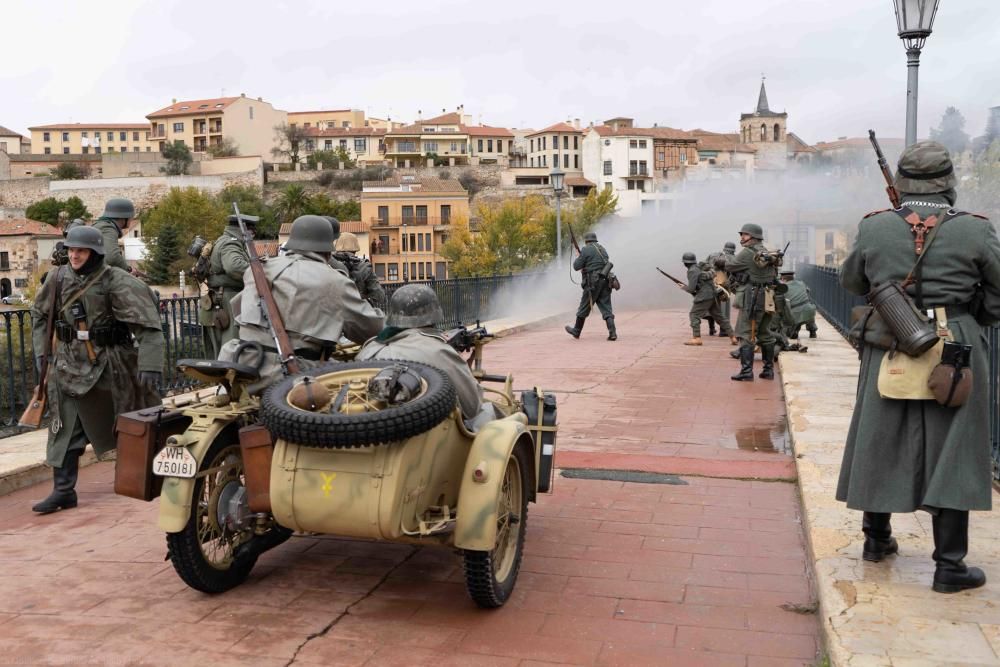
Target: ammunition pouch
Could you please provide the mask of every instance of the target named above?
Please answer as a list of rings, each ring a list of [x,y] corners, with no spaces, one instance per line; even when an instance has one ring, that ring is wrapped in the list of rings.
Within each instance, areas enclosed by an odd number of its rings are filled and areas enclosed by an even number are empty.
[[[934,323],[918,310],[910,297],[899,282],[889,281],[874,289],[865,297],[884,322],[886,326],[896,340],[895,347],[911,357],[918,357],[935,345],[939,339]]]
[[[57,320],[54,325],[55,334],[58,340],[64,343],[70,343],[76,339],[76,330],[72,325],[65,321],[61,320]]]
[[[115,321],[111,324],[96,327],[89,332],[90,339],[95,344],[102,347],[123,346],[128,346],[132,345],[132,336],[128,326],[123,323]]]

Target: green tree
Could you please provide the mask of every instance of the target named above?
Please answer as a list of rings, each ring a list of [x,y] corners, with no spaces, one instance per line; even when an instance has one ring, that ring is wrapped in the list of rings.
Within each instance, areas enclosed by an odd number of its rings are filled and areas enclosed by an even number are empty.
[[[78,180],[87,178],[89,175],[89,169],[85,163],[62,162],[58,166],[52,173],[53,177],[57,180]]]
[[[187,145],[182,141],[177,140],[173,143],[169,143],[165,144],[162,152],[163,157],[167,160],[167,165],[159,169],[167,175],[186,175],[193,160],[191,152]]]
[[[233,213],[233,201],[237,204],[241,213],[260,217],[254,236],[260,239],[277,239],[279,228],[274,211],[264,203],[261,188],[254,186],[230,185],[223,189],[217,196],[220,205],[227,211],[227,215]]]
[[[289,161],[293,165],[298,164],[300,160],[299,154],[300,148],[305,139],[305,130],[296,125],[290,125],[286,123],[282,123],[274,127],[274,138],[277,145],[270,151],[275,158],[284,158]]]
[[[59,211],[67,211],[69,221],[78,218],[89,220],[92,215],[79,197],[73,196],[64,201],[49,197],[34,203],[27,207],[25,214],[27,218],[44,222],[59,228]]]
[[[307,156],[306,161],[309,169],[317,169],[319,164],[322,164],[325,169],[330,169],[339,167],[339,163],[344,163],[344,168],[354,168],[357,163],[351,158],[347,149],[339,145],[336,149],[330,150],[317,150]]]
[[[209,145],[206,152],[213,157],[234,157],[239,155],[238,146],[232,138],[226,137],[216,144]]]
[[[945,110],[938,128],[930,130],[930,138],[941,143],[956,157],[968,147],[970,139],[968,134],[964,132],[965,120],[963,115],[957,108],[949,106]]]
[[[968,177],[962,182],[959,192],[961,207],[966,210],[977,212],[988,217],[996,223],[1000,218],[1000,138],[998,138],[982,153],[978,156]]]
[[[477,233],[473,234],[469,229],[467,221],[461,220],[452,223],[453,233],[441,250],[441,254],[452,262],[450,271],[458,277],[491,275],[521,272],[545,261],[552,255],[553,244],[549,243],[546,236],[545,223],[549,210],[543,198],[537,195],[530,195],[522,198],[508,199],[496,204],[482,204],[478,209],[480,221]]]
[[[569,231],[570,225],[579,242],[583,233],[592,229],[604,219],[614,214],[618,206],[618,196],[610,189],[602,189],[592,188],[578,208],[564,206],[561,212],[561,220],[563,225],[562,236],[564,251],[572,246]],[[546,215],[545,230],[547,241],[550,247],[554,248],[556,243],[555,216],[554,209]]]
[[[291,223],[296,218],[305,213],[310,204],[310,198],[301,184],[295,183],[290,183],[277,196],[274,203],[274,211],[279,224]]]
[[[172,188],[162,200],[143,217],[143,238],[155,239],[166,226],[171,225],[175,226],[182,242],[187,245],[197,234],[209,240],[215,240],[224,229],[226,217],[231,210],[222,205],[217,197],[193,187],[179,188]]]
[[[360,220],[360,203],[353,200],[340,200],[330,197],[327,193],[320,192],[309,197],[303,212],[307,214],[311,214],[335,217],[339,220]]]
[[[146,236],[146,241],[148,256],[142,264],[142,269],[146,274],[148,282],[155,285],[170,285],[178,283],[179,272],[183,268],[177,268],[176,264],[184,258],[181,247],[182,243],[180,231],[177,225],[172,223],[165,223],[159,230],[156,236]]]

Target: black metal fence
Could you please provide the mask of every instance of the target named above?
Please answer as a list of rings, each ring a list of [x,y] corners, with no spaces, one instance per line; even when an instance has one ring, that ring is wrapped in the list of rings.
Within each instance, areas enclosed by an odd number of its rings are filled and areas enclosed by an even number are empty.
[[[806,265],[797,267],[797,277],[802,280],[809,286],[814,301],[818,309],[832,325],[845,335],[849,327],[851,310],[854,306],[866,304],[865,298],[848,293],[839,283],[838,275],[839,271],[836,267]],[[989,377],[990,427],[994,480],[1000,480],[1000,327],[994,326],[988,329]]]
[[[520,290],[527,290],[543,276],[537,273],[442,280],[418,281],[433,288],[441,303],[445,319],[437,325],[443,328],[499,317],[507,312]],[[38,380],[32,347],[30,313],[25,308],[0,311],[3,329],[0,333],[0,428],[13,426],[23,411]],[[175,370],[178,359],[203,357],[205,348],[198,316],[198,297],[160,299],[161,326],[166,340],[163,390],[165,394],[186,390],[196,383]],[[385,283],[387,297],[406,283]]]

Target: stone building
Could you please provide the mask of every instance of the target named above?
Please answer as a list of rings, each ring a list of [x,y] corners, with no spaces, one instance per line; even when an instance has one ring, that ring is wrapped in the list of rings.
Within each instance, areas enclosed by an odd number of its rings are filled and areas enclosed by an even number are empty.
[[[751,113],[740,114],[740,136],[742,143],[756,148],[755,168],[759,170],[783,170],[787,168],[788,158],[787,129],[787,112],[770,111],[764,81],[762,80],[756,109]]]
[[[41,266],[47,263],[56,243],[63,238],[60,230],[43,222],[22,218],[2,218],[0,222],[0,298],[22,293],[29,284],[33,274]]]
[[[14,131],[0,125],[0,152],[11,154],[19,154],[23,152],[22,147],[25,137]]]

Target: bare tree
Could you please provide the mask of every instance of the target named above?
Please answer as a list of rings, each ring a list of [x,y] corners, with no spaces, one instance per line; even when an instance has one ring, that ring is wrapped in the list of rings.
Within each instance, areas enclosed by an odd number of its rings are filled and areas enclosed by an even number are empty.
[[[304,130],[296,125],[290,125],[286,123],[282,123],[274,127],[274,135],[277,146],[271,149],[272,155],[276,158],[285,158],[294,165],[300,163],[299,150],[304,140],[305,134]]]

